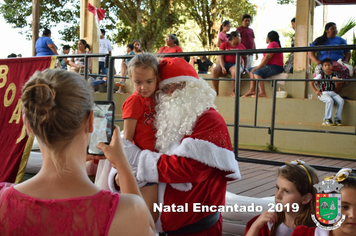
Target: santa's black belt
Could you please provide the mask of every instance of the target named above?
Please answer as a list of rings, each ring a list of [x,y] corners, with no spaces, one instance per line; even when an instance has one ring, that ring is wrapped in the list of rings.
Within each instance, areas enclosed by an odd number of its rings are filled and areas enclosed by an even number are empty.
[[[209,215],[203,218],[192,224],[187,225],[176,230],[172,231],[165,231],[164,233],[169,235],[184,234],[190,234],[195,233],[206,230],[207,229],[211,227],[219,220],[220,216],[220,212],[216,212],[216,213]]]

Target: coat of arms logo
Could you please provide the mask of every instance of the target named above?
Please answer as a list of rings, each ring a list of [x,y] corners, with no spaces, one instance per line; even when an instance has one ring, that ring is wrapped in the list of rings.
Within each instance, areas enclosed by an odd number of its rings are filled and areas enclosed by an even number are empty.
[[[313,185],[317,189],[316,200],[316,215],[312,214],[312,218],[315,224],[320,228],[324,230],[333,230],[338,228],[343,223],[345,219],[345,215],[341,215],[341,194],[338,192],[343,185],[339,183],[333,179],[325,180]]]

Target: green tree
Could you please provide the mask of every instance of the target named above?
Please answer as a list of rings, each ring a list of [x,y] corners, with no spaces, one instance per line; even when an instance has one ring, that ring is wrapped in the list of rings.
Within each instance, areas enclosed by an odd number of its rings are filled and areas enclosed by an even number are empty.
[[[174,26],[174,25],[179,23],[177,11],[175,11],[176,5],[176,1],[166,0],[131,0],[127,1],[113,0],[112,1],[104,0],[101,7],[115,13],[113,14],[121,21],[116,25],[117,31],[114,37],[115,41],[125,44],[130,42],[134,39],[140,39],[144,50],[151,51],[155,51],[159,46],[163,40],[163,33]],[[112,19],[112,23],[118,20]]]
[[[40,9],[39,8],[40,16],[40,30],[46,27],[48,28],[52,28],[61,23],[67,24],[64,30],[59,32],[64,35],[63,40],[72,41],[78,38],[79,32],[79,15],[80,7],[78,2],[76,5],[74,0],[41,0]],[[32,32],[31,33],[32,21],[31,17],[32,11],[32,0],[3,0],[0,6],[0,11],[7,23],[9,23],[12,27],[17,28],[22,28],[23,32],[27,37],[30,40]]]
[[[215,39],[219,30],[222,20],[230,20],[235,28],[241,21],[241,17],[244,13],[248,13],[253,16],[255,13],[255,7],[247,0],[228,0],[224,1],[216,0],[184,0],[180,1],[166,0],[128,0],[124,1],[116,0],[103,0],[100,7],[107,10],[106,16],[102,22],[102,26],[107,29],[111,30],[115,33],[107,36],[113,41],[123,45],[128,43],[135,39],[141,39],[143,50],[155,52],[162,45],[165,34],[178,32],[181,25],[194,20],[200,31],[197,35],[203,47],[207,49],[214,49]],[[65,24],[64,29],[58,32],[62,35],[61,39],[69,43],[77,41],[79,37],[79,24],[80,4],[80,0],[40,0],[40,30],[45,27],[52,28],[60,23]],[[31,28],[32,0],[3,0],[0,4],[0,10],[6,22],[17,28],[22,28],[24,33],[30,38],[31,34]]]
[[[242,15],[246,13],[252,16],[256,14],[255,7],[247,0],[183,0],[179,3],[181,4],[181,8],[186,15],[188,19],[194,20],[199,27],[200,31],[198,34],[198,37],[203,47],[207,49],[214,49],[216,46],[216,41],[215,39],[219,31],[222,21],[226,20],[230,20],[232,23],[232,27],[236,27],[237,25],[241,25]]]
[[[163,37],[162,32],[166,31],[179,23],[177,14],[175,10],[176,2],[169,0],[132,0],[128,1],[110,0],[104,0],[101,7],[107,11],[106,17],[102,22],[103,28],[116,31],[109,39],[124,44],[130,43],[133,39],[140,39],[144,50],[150,51],[157,47],[156,42],[162,42]],[[75,42],[79,37],[80,0],[40,0],[40,29],[46,28],[52,28],[61,23],[67,24],[59,33],[62,35],[61,39],[67,42]],[[0,6],[0,10],[5,20],[15,28],[24,28],[23,33],[27,34],[29,40],[32,33],[31,28],[32,0],[4,0]]]

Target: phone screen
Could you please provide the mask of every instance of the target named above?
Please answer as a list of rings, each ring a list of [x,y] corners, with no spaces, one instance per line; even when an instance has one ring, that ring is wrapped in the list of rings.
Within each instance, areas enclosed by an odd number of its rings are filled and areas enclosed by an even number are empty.
[[[115,110],[115,106],[114,102],[104,101],[95,101],[93,109],[94,116],[93,125],[93,132],[91,133],[90,140],[88,148],[88,153],[90,154],[103,155],[103,152],[96,147],[99,142],[110,143],[113,131],[114,125]]]

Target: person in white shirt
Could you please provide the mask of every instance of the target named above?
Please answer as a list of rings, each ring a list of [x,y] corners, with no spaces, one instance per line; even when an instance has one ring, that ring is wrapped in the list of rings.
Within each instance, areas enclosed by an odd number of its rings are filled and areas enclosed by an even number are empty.
[[[99,45],[99,53],[103,53],[107,54],[107,53],[111,56],[112,47],[111,43],[108,39],[104,38],[105,36],[105,31],[104,29],[100,29],[101,31],[101,33]],[[99,74],[103,74],[107,75],[108,73],[108,69],[109,68],[105,67],[105,57],[99,57]]]

